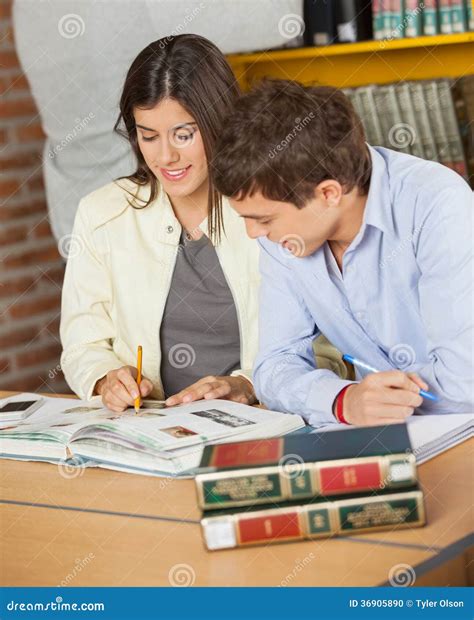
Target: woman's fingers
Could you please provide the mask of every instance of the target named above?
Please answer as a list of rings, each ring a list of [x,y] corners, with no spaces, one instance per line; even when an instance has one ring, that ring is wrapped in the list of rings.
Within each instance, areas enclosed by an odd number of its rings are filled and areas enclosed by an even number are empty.
[[[111,390],[114,396],[119,399],[123,402],[128,406],[133,406],[134,400],[131,394],[121,382],[117,379],[118,380],[113,381],[111,385]]]
[[[184,403],[189,403],[201,399],[206,399],[206,400],[223,398],[248,405],[253,395],[252,384],[247,380],[240,377],[223,376],[223,377],[208,376],[201,379],[187,388],[172,396],[166,400],[166,406],[172,406]]]
[[[215,381],[214,383],[204,383],[201,385],[196,387],[191,391],[185,394],[183,398],[183,403],[187,403],[204,398],[205,394],[219,387],[220,383]]]
[[[174,406],[183,403],[188,403],[203,398],[205,394],[214,388],[219,386],[221,382],[212,377],[204,377],[195,383],[168,398],[165,402],[166,406]]]
[[[125,367],[118,370],[117,374],[117,378],[124,387],[127,392],[128,392],[130,403],[132,406],[134,399],[138,398],[140,394],[139,388],[135,380],[132,375],[129,367]]]
[[[121,399],[117,396],[116,396],[112,390],[108,390],[104,395],[103,400],[105,406],[113,411],[117,412],[121,412],[128,408],[128,404]]]
[[[153,385],[150,380],[146,379],[142,379],[141,383],[140,384],[140,393],[142,397],[146,397],[147,396],[152,392],[153,386]]]
[[[205,399],[217,399],[225,397],[230,395],[232,390],[230,385],[226,382],[222,382],[219,386],[213,388],[203,395]]]
[[[102,401],[104,405],[113,411],[119,412],[133,406],[136,398],[140,396],[144,397],[151,393],[153,389],[153,385],[151,381],[143,377],[139,387],[136,381],[137,369],[131,366],[125,366],[110,371],[106,376],[101,388]]]

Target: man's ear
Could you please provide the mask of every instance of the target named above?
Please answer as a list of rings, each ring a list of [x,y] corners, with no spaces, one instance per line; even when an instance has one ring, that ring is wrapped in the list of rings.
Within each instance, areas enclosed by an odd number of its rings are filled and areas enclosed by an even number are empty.
[[[328,207],[335,207],[339,204],[343,194],[343,189],[341,185],[338,181],[331,179],[320,182],[315,189],[315,196],[321,199],[326,203]]]

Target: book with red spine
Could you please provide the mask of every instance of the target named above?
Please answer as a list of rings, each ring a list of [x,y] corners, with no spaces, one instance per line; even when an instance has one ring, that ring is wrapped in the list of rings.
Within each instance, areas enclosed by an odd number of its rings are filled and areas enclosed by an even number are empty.
[[[249,507],[238,509],[204,513],[201,525],[204,542],[208,550],[228,549],[243,546],[284,542],[354,534],[391,529],[396,530],[401,528],[421,526],[425,524],[425,513],[422,491],[415,486],[404,491],[347,497],[316,499],[305,503],[295,502],[261,508]]]
[[[337,431],[206,446],[198,474],[195,479],[199,507],[204,510],[218,510],[224,508],[262,504],[384,489],[398,489],[411,486],[416,482],[416,461],[412,451],[405,423],[382,427],[355,428],[345,431],[343,438]]]

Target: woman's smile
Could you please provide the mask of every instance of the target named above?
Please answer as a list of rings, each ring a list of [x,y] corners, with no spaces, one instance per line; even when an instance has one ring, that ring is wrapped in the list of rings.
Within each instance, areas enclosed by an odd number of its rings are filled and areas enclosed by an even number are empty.
[[[160,172],[165,179],[176,182],[181,180],[187,176],[190,169],[191,169],[192,165],[188,165],[187,167],[176,169],[159,168]]]

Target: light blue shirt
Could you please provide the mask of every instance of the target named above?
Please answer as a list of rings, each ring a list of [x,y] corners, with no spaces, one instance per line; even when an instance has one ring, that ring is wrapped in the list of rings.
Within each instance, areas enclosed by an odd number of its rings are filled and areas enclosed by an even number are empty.
[[[417,413],[449,413],[474,411],[474,312],[473,289],[474,271],[473,194],[466,182],[456,173],[440,164],[382,148],[369,147],[372,160],[372,176],[361,229],[343,256],[342,275],[327,244],[308,257],[296,258],[278,244],[260,237],[262,282],[260,294],[259,350],[254,369],[254,380],[257,397],[271,409],[300,414],[310,425],[335,422],[331,407],[338,392],[349,383],[328,370],[316,368],[311,342],[321,332],[342,352],[353,356],[382,371],[398,369],[419,374],[439,398],[438,403],[425,400]]]

